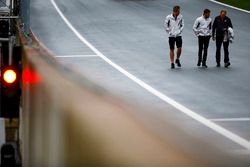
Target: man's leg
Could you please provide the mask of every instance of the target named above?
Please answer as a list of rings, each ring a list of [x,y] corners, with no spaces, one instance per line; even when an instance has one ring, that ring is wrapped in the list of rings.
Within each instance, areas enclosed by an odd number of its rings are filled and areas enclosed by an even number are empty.
[[[200,66],[201,64],[202,58],[203,44],[203,38],[204,37],[200,36],[198,38],[198,46],[199,44],[198,48],[199,46],[198,51],[198,61],[197,66]]]
[[[181,55],[182,51],[182,48],[177,48],[177,59],[179,59]]]
[[[229,61],[229,53],[228,49],[229,45],[229,41],[225,42],[223,42],[224,54],[224,63],[230,62]]]
[[[229,41],[225,42],[223,42],[224,54],[224,59],[225,67],[229,67],[230,66],[229,57],[229,53],[228,49],[229,45]]]
[[[174,49],[170,49],[170,60],[171,64],[174,63]]]
[[[175,69],[174,60],[174,54],[175,42],[175,38],[173,37],[169,37],[169,41],[170,53],[170,61],[172,70],[174,67]]]
[[[221,52],[220,54],[221,50],[221,46],[223,42],[223,37],[216,37],[216,57],[217,67],[221,66],[220,65],[221,57]]]
[[[176,37],[176,39],[177,51],[176,52],[177,58],[175,62],[179,68],[180,66],[181,68],[180,58],[182,51],[182,37],[180,36],[178,37]]]
[[[208,67],[206,65],[207,55],[208,49],[210,38],[210,36],[206,36],[205,38],[204,36],[204,49],[203,58],[202,62],[203,66]]]

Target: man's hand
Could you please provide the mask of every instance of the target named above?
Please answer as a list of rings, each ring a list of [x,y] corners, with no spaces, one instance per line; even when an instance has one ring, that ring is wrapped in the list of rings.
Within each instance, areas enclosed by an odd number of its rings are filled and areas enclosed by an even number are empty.
[[[176,34],[176,36],[180,35],[181,34],[181,30],[178,30]]]

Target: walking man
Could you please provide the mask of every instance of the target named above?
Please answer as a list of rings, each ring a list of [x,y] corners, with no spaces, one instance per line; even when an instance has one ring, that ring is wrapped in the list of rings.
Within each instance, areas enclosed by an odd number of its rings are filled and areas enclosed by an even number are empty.
[[[198,43],[199,47],[198,52],[198,61],[197,66],[200,67],[202,62],[202,67],[208,68],[207,67],[206,61],[207,59],[207,54],[209,43],[212,33],[212,20],[210,17],[210,13],[211,13],[209,9],[205,9],[202,16],[197,18],[193,26],[193,30],[195,34],[198,38]],[[203,58],[202,55],[202,51],[203,53]]]
[[[174,6],[173,8],[173,12],[167,16],[166,15],[165,23],[165,27],[166,31],[169,35],[170,56],[171,68],[172,69],[176,68],[175,67],[174,60],[175,54],[174,56],[175,44],[177,47],[177,53],[176,51],[177,57],[175,61],[178,67],[181,67],[180,59],[182,48],[182,39],[181,35],[184,27],[184,22],[183,17],[180,13],[180,6]]]
[[[213,24],[212,33],[213,40],[216,40],[216,57],[217,67],[220,67],[221,55],[221,47],[223,43],[224,53],[224,60],[225,66],[226,68],[230,66],[229,53],[228,49],[229,45],[229,34],[228,30],[229,28],[233,29],[232,23],[230,18],[226,16],[227,12],[226,10],[221,10],[220,15],[216,17]]]

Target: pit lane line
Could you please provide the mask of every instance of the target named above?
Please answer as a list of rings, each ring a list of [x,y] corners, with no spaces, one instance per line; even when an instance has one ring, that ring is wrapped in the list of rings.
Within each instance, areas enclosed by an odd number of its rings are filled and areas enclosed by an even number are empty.
[[[250,118],[246,117],[242,117],[244,118],[220,118],[210,119],[210,121],[217,122],[237,122],[246,121],[250,121]]]
[[[87,58],[96,57],[100,57],[97,55],[60,55],[58,56],[54,56],[57,58]]]

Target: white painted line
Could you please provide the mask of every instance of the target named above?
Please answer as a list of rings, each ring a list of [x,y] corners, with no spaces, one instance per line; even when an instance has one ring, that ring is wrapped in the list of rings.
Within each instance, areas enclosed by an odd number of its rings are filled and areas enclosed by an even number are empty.
[[[54,56],[57,58],[85,58],[96,57],[100,57],[97,55],[61,55],[59,56]]]
[[[232,153],[240,155],[250,155],[250,150],[233,150]]]
[[[221,122],[234,121],[250,121],[250,118],[220,118],[216,119],[210,119],[210,121],[217,122]]]
[[[219,2],[215,0],[208,0],[210,1],[221,5],[226,6],[230,8],[232,8],[240,11],[245,12],[250,14],[250,11],[239,8],[233,6],[220,2]]]
[[[234,142],[249,150],[250,150],[250,142],[247,140],[239,136],[220,126],[207,119],[191,110],[182,105],[174,100],[163,94],[149,85],[144,82],[128,72],[118,65],[113,62],[105,56],[91,44],[78,32],[63,14],[59,8],[58,7],[54,0],[51,0],[51,2],[58,13],[64,21],[76,36],[86,45],[95,53],[114,68],[119,71],[133,81],[145,89],[165,102],[171,105],[180,111],[184,113],[199,122],[215,131]]]

